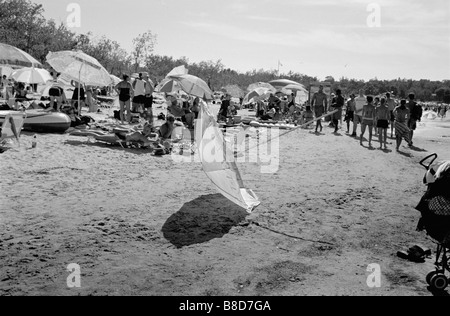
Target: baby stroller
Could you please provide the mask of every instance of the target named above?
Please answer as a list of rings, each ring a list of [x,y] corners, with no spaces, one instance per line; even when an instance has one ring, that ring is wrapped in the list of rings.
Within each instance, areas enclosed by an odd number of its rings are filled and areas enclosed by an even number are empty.
[[[418,231],[426,231],[429,236],[437,243],[436,260],[435,264],[436,269],[428,274],[426,278],[427,283],[435,290],[442,291],[446,289],[449,284],[450,280],[445,274],[450,272],[450,161],[445,162],[438,166],[433,166],[434,161],[438,158],[437,154],[433,154],[422,160],[420,164],[427,169],[423,182],[427,185],[427,190],[416,208],[422,215],[417,228]],[[428,165],[424,162],[430,161]]]

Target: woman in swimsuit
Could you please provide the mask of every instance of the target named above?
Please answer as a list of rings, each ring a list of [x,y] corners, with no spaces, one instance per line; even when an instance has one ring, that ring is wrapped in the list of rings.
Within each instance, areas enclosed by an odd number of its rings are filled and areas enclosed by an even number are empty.
[[[49,73],[53,76],[52,85],[49,90],[50,103],[50,107],[49,109],[50,111],[55,110],[60,113],[60,109],[65,97],[63,88],[59,85],[58,80],[60,73],[53,72]]]
[[[126,115],[128,124],[131,120],[131,115],[130,110],[131,104],[131,100],[134,94],[134,91],[132,86],[129,81],[130,77],[127,75],[123,75],[123,81],[120,82],[115,88],[116,91],[119,95],[120,113],[121,123],[124,124],[124,112],[126,108]]]

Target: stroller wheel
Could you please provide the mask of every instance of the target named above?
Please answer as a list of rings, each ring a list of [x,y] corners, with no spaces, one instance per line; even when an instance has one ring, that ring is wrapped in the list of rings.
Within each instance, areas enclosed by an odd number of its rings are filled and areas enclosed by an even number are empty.
[[[430,281],[430,286],[439,291],[442,291],[446,289],[449,283],[449,281],[444,274],[437,274],[433,276]]]
[[[433,277],[438,274],[440,273],[437,271],[433,271],[429,273],[426,277],[426,281],[428,285],[431,285],[431,281],[432,277]]]

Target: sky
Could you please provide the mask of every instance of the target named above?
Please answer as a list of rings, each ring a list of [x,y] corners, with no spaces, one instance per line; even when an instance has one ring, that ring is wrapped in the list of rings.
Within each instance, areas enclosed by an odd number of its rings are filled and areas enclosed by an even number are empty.
[[[280,70],[281,75],[290,71],[324,79],[329,76],[339,79],[343,77],[364,80],[374,79],[387,80],[400,78],[413,79],[450,80],[450,0],[225,0],[82,0],[76,1],[56,0],[30,0],[43,5],[45,18],[66,24],[71,13],[69,5],[75,3],[80,7],[80,26],[71,28],[76,33],[92,32],[97,37],[105,36],[120,43],[125,50],[132,52],[132,39],[149,30],[158,37],[154,53],[175,58],[186,57],[190,62],[211,61],[221,60],[225,67],[241,72],[256,70]]]

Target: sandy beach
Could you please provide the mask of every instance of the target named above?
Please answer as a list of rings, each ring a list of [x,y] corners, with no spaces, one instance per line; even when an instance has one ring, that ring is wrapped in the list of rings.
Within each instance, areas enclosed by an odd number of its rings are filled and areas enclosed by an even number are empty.
[[[390,139],[389,152],[361,147],[358,140],[350,137],[342,130],[336,135],[326,126],[322,134],[316,135],[309,130],[300,129],[280,138],[280,168],[275,174],[262,174],[256,163],[239,163],[244,183],[259,196],[261,204],[251,215],[219,194],[198,163],[175,163],[170,156],[156,157],[144,149],[129,149],[92,142],[86,137],[76,137],[69,134],[38,134],[38,148],[30,149],[33,133],[23,132],[20,146],[1,155],[0,240],[0,295],[115,296],[122,295],[145,296],[342,296],[431,296],[424,277],[433,269],[433,258],[428,258],[425,263],[414,263],[397,257],[396,253],[418,243],[436,250],[432,240],[416,229],[420,214],[414,209],[426,189],[422,182],[425,170],[418,162],[429,154],[437,153],[440,160],[450,160],[450,120],[438,120],[420,122],[412,150],[403,143],[400,153],[395,152],[395,139]],[[76,262],[81,268],[81,288],[69,288],[67,266]],[[381,268],[381,288],[370,288],[367,284],[369,264],[379,264]],[[106,119],[114,109],[103,109],[103,113],[92,115],[97,120]],[[251,114],[242,110],[243,117]]]

